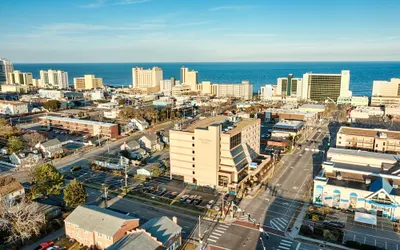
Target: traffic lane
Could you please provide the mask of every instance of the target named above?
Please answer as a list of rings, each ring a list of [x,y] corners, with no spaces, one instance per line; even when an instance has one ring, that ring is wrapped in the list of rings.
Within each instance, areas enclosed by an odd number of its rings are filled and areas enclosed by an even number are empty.
[[[133,216],[139,218],[144,222],[156,217],[169,216],[167,217],[171,218],[175,215],[178,219],[178,225],[182,227],[182,235],[185,239],[191,234],[196,225],[198,221],[198,217],[183,214],[179,212],[158,207],[135,201],[129,199],[116,197],[108,202],[108,207],[125,213],[129,213]],[[204,223],[210,223],[208,222],[201,222]]]
[[[231,224],[230,223],[228,230],[223,231],[216,229],[214,238],[212,234],[207,240],[208,244],[219,247],[230,249],[258,249],[257,247],[259,239],[260,233],[258,230],[251,229],[244,227]]]

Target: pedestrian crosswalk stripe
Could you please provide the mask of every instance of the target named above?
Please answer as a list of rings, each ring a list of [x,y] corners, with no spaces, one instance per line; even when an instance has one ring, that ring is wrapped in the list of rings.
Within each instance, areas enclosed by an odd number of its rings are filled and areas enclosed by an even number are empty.
[[[293,245],[290,243],[291,244],[282,242],[281,241],[280,245],[289,246]]]
[[[219,227],[224,227],[229,228],[229,226],[224,224],[219,224]]]
[[[215,229],[214,231],[221,233],[223,233],[225,232]]]
[[[219,237],[217,236],[211,235],[208,237],[219,239]]]
[[[278,249],[289,250],[290,248],[291,247],[279,246],[278,245]]]
[[[219,227],[217,228],[220,230],[226,231],[225,230],[228,228]]]
[[[283,238],[282,242],[290,243],[294,243],[292,241],[284,240]]]
[[[213,232],[212,234],[219,235],[217,236],[222,236],[222,234],[217,233]]]
[[[217,241],[212,239],[208,239],[208,241],[214,242],[218,242]]]

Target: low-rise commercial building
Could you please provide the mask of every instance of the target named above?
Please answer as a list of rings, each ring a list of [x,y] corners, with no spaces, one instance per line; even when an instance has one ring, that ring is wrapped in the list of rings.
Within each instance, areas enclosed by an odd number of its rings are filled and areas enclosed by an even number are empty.
[[[87,90],[101,88],[103,87],[103,79],[101,78],[96,78],[95,75],[84,75],[84,77],[76,78],[74,78],[74,86],[75,90]]]
[[[400,97],[390,97],[376,96],[372,96],[371,99],[371,106],[375,106],[390,105],[400,105]]]
[[[385,106],[385,115],[387,116],[391,116],[393,120],[394,119],[396,120],[400,119],[400,104],[398,105],[389,105]]]
[[[371,101],[371,105],[375,106],[391,104],[399,104],[400,102],[400,78],[393,78],[389,80],[391,81],[373,81],[373,85]]]
[[[369,98],[366,96],[353,96],[349,97],[339,97],[337,100],[337,104],[349,104],[353,107],[364,107],[369,105]]]
[[[354,121],[358,119],[367,119],[371,117],[383,117],[385,113],[385,111],[380,107],[372,107],[366,106],[368,107],[358,107],[355,109],[351,110],[350,115],[351,120]]]
[[[399,190],[400,178],[398,175],[400,171],[400,165],[396,158],[396,155],[382,154],[370,152],[362,152],[355,150],[341,150],[341,152],[335,152],[331,161],[323,163],[321,172],[314,178],[313,204],[346,209],[350,209],[359,212],[367,213],[369,217],[383,216],[394,220],[400,218],[400,188]]]
[[[5,85],[1,85],[1,92],[6,92],[23,93],[27,93],[29,88],[28,87],[27,85],[15,84],[3,84]]]
[[[323,113],[325,111],[325,107],[324,105],[316,104],[305,104],[301,106],[300,105],[299,110],[301,110],[310,112]]]
[[[384,129],[369,129],[361,128],[345,127],[341,127],[337,134],[336,141],[336,147],[342,148],[357,149],[378,152],[396,153],[400,153],[400,131],[391,131]]]
[[[28,104],[23,102],[15,101],[8,101],[0,100],[0,114],[14,115],[18,115],[27,113],[29,112],[28,108]]]
[[[76,132],[84,132],[89,134],[93,136],[103,136],[111,138],[116,138],[118,135],[118,125],[116,124],[100,122],[87,120],[75,119],[64,117],[49,116],[40,117],[42,126],[46,126],[50,129],[51,128],[60,128]]]
[[[274,121],[287,120],[308,121],[312,121],[316,119],[317,119],[318,115],[316,112],[313,112],[295,109],[275,109],[271,108],[266,110],[265,109],[265,113],[266,121]]]
[[[183,84],[181,85],[176,85],[173,87],[172,88],[172,96],[176,97],[185,96],[183,95],[188,95],[192,92],[191,87],[192,86]]]
[[[223,116],[214,116],[199,120],[184,129],[180,129],[170,130],[170,167],[171,177],[180,179],[188,183],[211,187],[216,189],[228,191],[235,194],[238,191],[249,174],[251,162],[259,156],[260,148],[260,119],[247,119],[239,120],[235,117],[231,118]]]
[[[289,120],[284,120],[275,124],[273,127],[271,135],[272,138],[286,138],[290,137],[294,138],[299,134],[300,134],[302,129],[303,129],[305,123],[303,121]]]

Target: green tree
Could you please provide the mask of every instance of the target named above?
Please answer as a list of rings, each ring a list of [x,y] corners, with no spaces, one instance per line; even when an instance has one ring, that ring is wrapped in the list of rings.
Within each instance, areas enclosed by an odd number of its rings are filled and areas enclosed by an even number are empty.
[[[83,185],[78,181],[74,179],[67,185],[64,191],[64,200],[67,206],[74,207],[76,207],[85,203],[88,195],[87,194],[85,190]]]
[[[119,100],[118,101],[119,105],[125,105],[125,99],[121,99]]]
[[[57,195],[61,193],[61,189],[64,184],[63,175],[59,173],[59,172],[53,165],[46,163],[37,166],[33,169],[32,178],[33,185],[31,189],[32,189],[32,193],[34,197],[38,195],[48,195],[53,194]]]
[[[10,152],[17,153],[22,150],[24,146],[22,141],[19,137],[15,136],[11,136],[8,140],[7,145]]]
[[[154,166],[152,170],[152,175],[153,177],[157,177],[161,176],[162,172],[162,171],[159,166]]]
[[[61,104],[59,101],[55,100],[50,100],[48,101],[43,105],[45,109],[52,111],[57,110],[60,108]]]

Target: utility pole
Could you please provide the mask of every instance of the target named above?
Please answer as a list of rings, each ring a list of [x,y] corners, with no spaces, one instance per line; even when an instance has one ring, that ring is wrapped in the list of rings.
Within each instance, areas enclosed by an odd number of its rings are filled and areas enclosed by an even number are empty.
[[[198,224],[199,222],[198,231],[198,235],[200,244],[202,244],[201,233],[201,219],[199,214],[198,219]]]
[[[102,184],[103,189],[104,193],[104,200],[105,208],[107,208],[107,200],[108,190],[108,186],[106,184]]]

